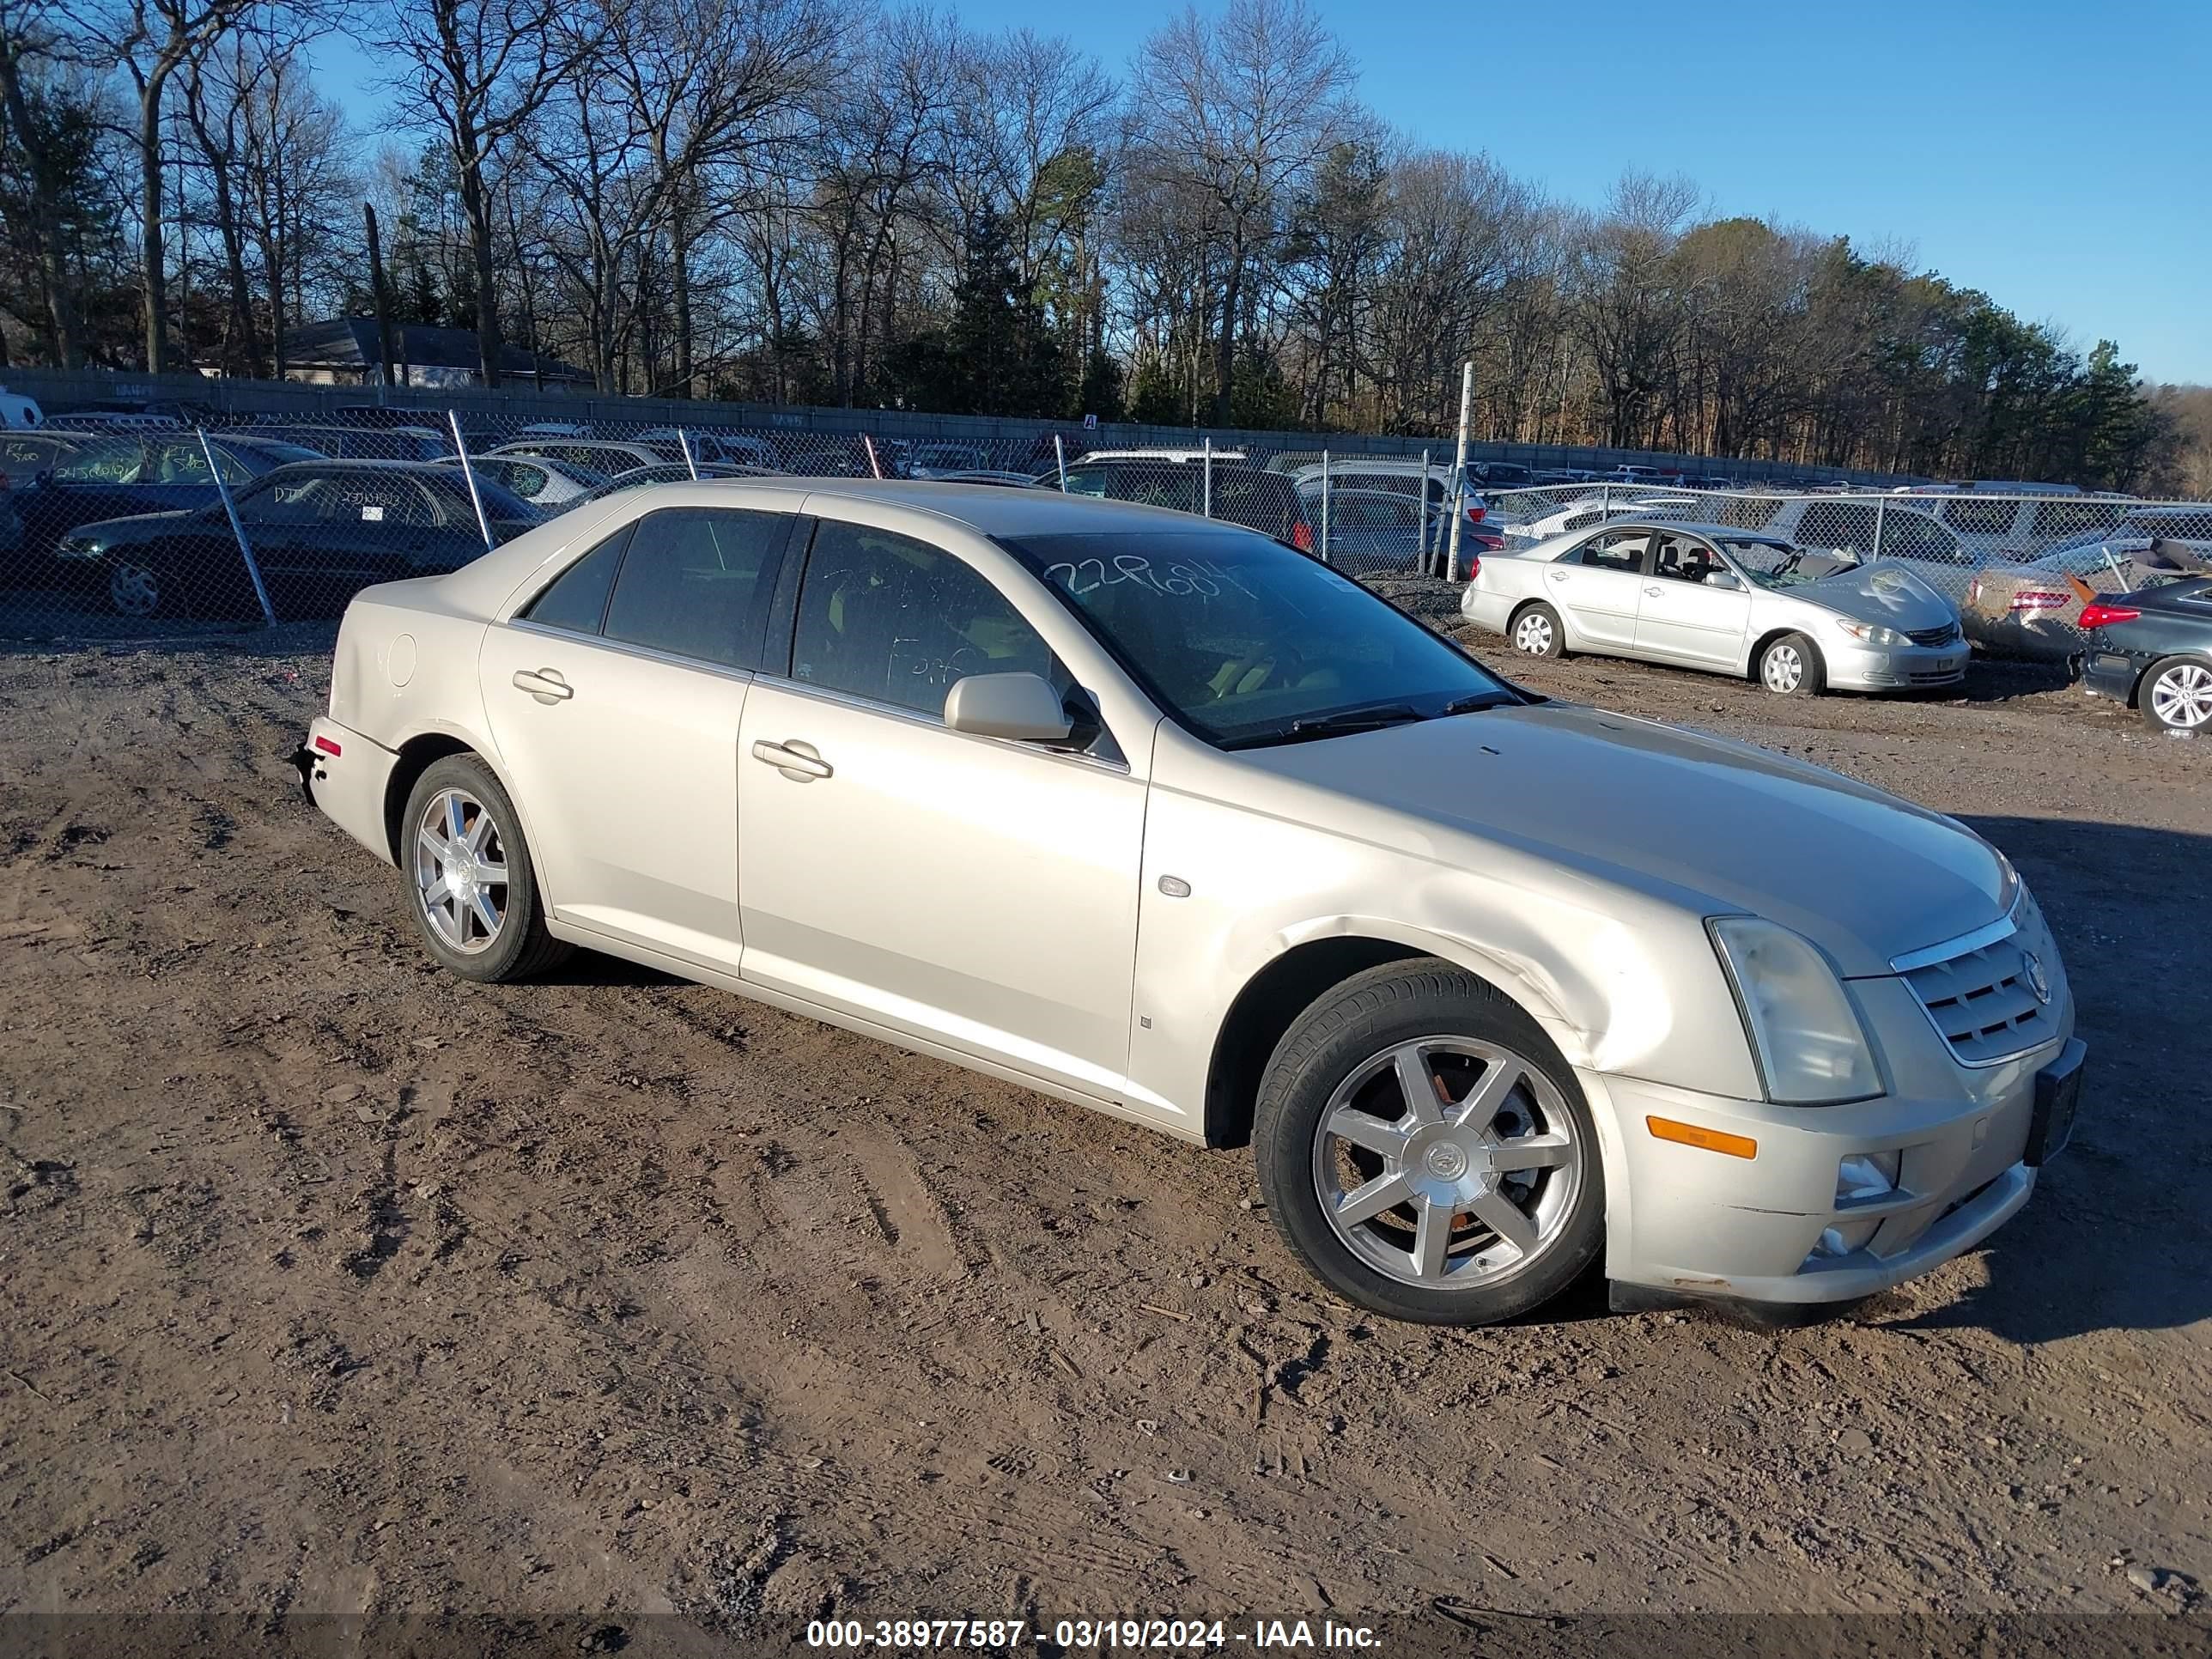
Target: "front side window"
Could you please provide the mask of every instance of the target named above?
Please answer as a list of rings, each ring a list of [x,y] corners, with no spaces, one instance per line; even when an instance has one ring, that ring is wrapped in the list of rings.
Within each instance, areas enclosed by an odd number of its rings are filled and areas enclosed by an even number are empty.
[[[1795,539],[1812,546],[1871,553],[1874,544],[1875,511],[1868,507],[1817,501],[1805,507]]]
[[[758,667],[777,566],[790,529],[789,515],[721,508],[674,508],[649,514],[636,523],[606,607],[603,633],[607,639],[733,667]]]
[[[1234,529],[1200,527],[1102,534],[1040,536],[1000,543],[1049,587],[1166,712],[1202,738],[1227,748],[1314,738],[1521,699],[1437,634],[1329,568],[1261,537]]]
[[[1042,638],[987,579],[945,550],[902,535],[848,523],[823,521],[816,534],[799,598],[791,674],[800,681],[927,714],[940,714],[950,686],[968,675],[1026,672],[1044,677],[1064,692],[1070,681]]]
[[[53,468],[52,477],[58,482],[106,485],[137,483],[149,481],[145,472],[146,447],[138,440],[97,440],[70,455]]]

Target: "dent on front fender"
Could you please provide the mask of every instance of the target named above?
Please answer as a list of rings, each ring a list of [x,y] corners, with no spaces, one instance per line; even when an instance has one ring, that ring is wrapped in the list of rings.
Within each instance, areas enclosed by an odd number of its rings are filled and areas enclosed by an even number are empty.
[[[1441,839],[1426,857],[1176,792],[1155,789],[1148,817],[1135,977],[1130,1079],[1139,1089],[1189,1110],[1202,1105],[1214,1039],[1241,991],[1271,963],[1301,945],[1325,938],[1372,937],[1458,963],[1497,987],[1538,1021],[1577,1070],[1632,1074],[1729,1097],[1756,1096],[1759,1082],[1734,1001],[1698,918],[1656,900],[1566,873],[1528,854],[1486,848],[1487,862]],[[1164,896],[1158,883],[1169,875],[1190,890],[1186,896]]]

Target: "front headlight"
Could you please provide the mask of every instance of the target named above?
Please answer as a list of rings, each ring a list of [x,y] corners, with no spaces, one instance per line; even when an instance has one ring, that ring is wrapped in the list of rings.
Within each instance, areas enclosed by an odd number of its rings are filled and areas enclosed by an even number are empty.
[[[1860,1019],[1838,975],[1814,945],[1792,931],[1757,917],[1730,916],[1708,919],[1707,927],[1736,995],[1768,1102],[1790,1104],[1830,1104],[1868,1098],[1882,1093],[1880,1076]]]
[[[1838,627],[1847,634],[1865,643],[1880,647],[1896,647],[1908,643],[1905,635],[1887,627],[1839,617],[1835,619]]]

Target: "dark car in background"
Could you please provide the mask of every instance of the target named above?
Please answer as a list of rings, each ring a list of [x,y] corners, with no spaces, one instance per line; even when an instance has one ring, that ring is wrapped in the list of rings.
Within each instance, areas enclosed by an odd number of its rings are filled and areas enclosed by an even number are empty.
[[[449,435],[428,426],[360,426],[294,423],[258,423],[249,428],[234,429],[240,435],[295,444],[334,459],[368,459],[431,462],[450,456],[453,451]]]
[[[234,492],[238,520],[280,620],[337,615],[356,592],[372,584],[455,570],[487,550],[475,502],[459,468],[428,464],[313,459],[276,468]],[[252,618],[259,604],[228,514],[220,501],[210,506],[88,523],[71,529],[54,551],[55,586],[102,595],[117,613],[133,617],[183,615]],[[542,514],[489,478],[478,477],[476,490],[495,541],[506,539],[542,523]]]
[[[1228,463],[1146,457],[1087,460],[1066,468],[1066,492],[1160,506],[1245,526],[1303,552],[1314,553],[1318,547],[1316,523],[1291,477],[1240,463]]]
[[[210,434],[206,450],[196,432],[150,432],[90,437],[26,487],[12,492],[23,527],[20,553],[11,562],[14,580],[40,585],[46,556],[67,534],[82,524],[153,512],[220,507],[220,495],[207,459],[211,448],[224,483],[235,490],[283,464],[322,459],[304,447],[230,434]]]
[[[0,477],[11,487],[24,487],[94,440],[90,434],[79,432],[42,428],[36,430],[0,429]]]
[[[2194,574],[2160,586],[2099,596],[2083,605],[2079,619],[2086,641],[2077,663],[2083,689],[2136,708],[2153,731],[2194,736],[2212,732],[2212,575]]]

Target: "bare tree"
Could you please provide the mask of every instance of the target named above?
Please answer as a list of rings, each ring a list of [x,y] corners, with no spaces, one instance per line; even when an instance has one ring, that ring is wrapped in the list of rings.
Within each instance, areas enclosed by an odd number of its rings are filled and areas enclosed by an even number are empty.
[[[1231,0],[1218,20],[1208,20],[1192,7],[1145,42],[1134,65],[1133,168],[1156,188],[1155,201],[1182,201],[1200,210],[1194,230],[1218,245],[1220,294],[1214,357],[1214,420],[1228,422],[1239,325],[1255,256],[1273,246],[1289,190],[1365,118],[1351,99],[1357,72],[1350,56],[1303,0]]]
[[[432,135],[451,152],[470,241],[477,294],[477,328],[482,379],[487,387],[499,385],[502,337],[498,317],[493,175],[508,159],[527,125],[583,50],[573,31],[559,27],[567,11],[556,0],[401,0],[383,12],[366,42],[401,66],[391,84],[398,103],[394,125]]]
[[[58,159],[51,153],[42,122],[34,115],[26,80],[36,66],[52,66],[62,52],[66,37],[54,0],[0,0],[0,114],[4,114],[7,138],[25,157],[31,188],[31,233],[36,246],[40,290],[56,362],[72,368],[83,361],[76,291],[66,267],[62,204],[63,188]]]

